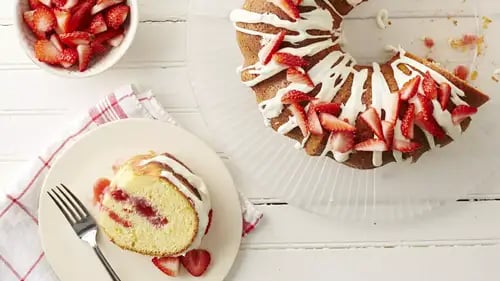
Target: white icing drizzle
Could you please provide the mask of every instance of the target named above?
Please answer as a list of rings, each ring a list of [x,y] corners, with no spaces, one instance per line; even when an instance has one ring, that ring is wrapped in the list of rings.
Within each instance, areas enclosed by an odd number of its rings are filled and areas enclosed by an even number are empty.
[[[377,14],[376,20],[377,24],[380,29],[386,29],[389,23],[389,13],[387,9],[381,9]]]
[[[197,189],[202,199],[201,200],[183,183],[177,179],[173,173],[167,170],[162,170],[160,174],[161,176],[166,178],[174,185],[187,197],[192,201],[199,220],[197,235],[188,249],[177,255],[181,256],[193,249],[197,249],[200,245],[203,237],[205,236],[205,232],[209,222],[208,215],[211,208],[211,203],[207,187],[202,179],[192,173],[185,167],[175,159],[164,155],[157,155],[155,157],[141,161],[139,165],[143,166],[153,162],[164,164],[168,166],[177,174],[182,176],[192,185]]]
[[[313,0],[304,0],[302,6],[314,7],[311,11],[301,14],[301,19],[294,21],[283,20],[271,13],[261,14],[240,9],[231,12],[230,18],[237,30],[244,33],[261,37],[262,45],[276,35],[238,27],[236,23],[263,23],[296,32],[296,35],[287,35],[284,40],[294,45],[308,39],[321,39],[317,42],[303,47],[289,47],[278,50],[302,57],[311,56],[331,47],[341,44],[342,32],[342,27],[333,29],[335,17],[328,10],[321,7]],[[366,106],[362,102],[362,96],[365,91],[364,86],[369,77],[367,68],[359,71],[355,69],[356,62],[350,54],[339,51],[332,51],[308,70],[308,74],[315,85],[322,85],[316,97],[320,101],[331,102],[350,76],[353,75],[353,80],[350,97],[342,106],[341,119],[347,119],[349,123],[354,124],[358,115],[365,110]],[[424,65],[406,56],[404,51],[401,47],[397,48],[391,46],[390,50],[399,56],[390,64],[399,89],[412,78],[429,71],[433,79],[438,83],[446,82],[450,84],[452,91],[450,100],[456,105],[467,104],[460,98],[465,95],[463,91],[447,80],[444,76]],[[372,91],[372,105],[380,114],[383,109],[386,113],[386,120],[388,120],[387,113],[392,114],[391,99],[388,95],[392,94],[378,64],[374,63],[371,77]],[[297,90],[308,93],[313,89],[305,85],[292,83],[286,87],[278,90],[275,96],[259,104],[266,125],[270,125],[270,119],[277,117],[282,113],[284,106],[281,102],[281,98],[291,90]],[[272,61],[265,66],[260,63],[238,68],[240,72],[247,71],[257,77],[243,83],[251,87],[279,73],[287,68]],[[437,121],[450,136],[454,138],[461,133],[459,126],[454,126],[451,121],[451,116],[449,112],[436,109],[433,114]],[[281,134],[286,134],[299,125],[292,116],[288,121],[279,127],[277,131]],[[332,152],[336,161],[343,162],[348,160],[351,152],[344,153]],[[373,165],[378,166],[382,165],[382,152],[375,152],[373,156]],[[333,40],[332,36],[316,35],[309,34],[306,30],[317,30],[330,33],[338,39]],[[400,130],[401,120],[396,120],[395,137],[401,139],[405,139]],[[319,0],[328,5],[338,17],[343,18],[330,1]],[[411,70],[411,74],[407,75],[398,68],[399,64],[407,65]],[[378,17],[385,23],[388,18],[387,10],[381,10]],[[435,148],[433,135],[426,133],[430,148]],[[402,153],[393,150],[394,158],[398,161],[403,161]],[[363,0],[345,0],[354,7],[360,4]],[[331,145],[327,144],[325,150],[321,155],[326,155],[330,150]],[[303,147],[309,136],[296,146]]]

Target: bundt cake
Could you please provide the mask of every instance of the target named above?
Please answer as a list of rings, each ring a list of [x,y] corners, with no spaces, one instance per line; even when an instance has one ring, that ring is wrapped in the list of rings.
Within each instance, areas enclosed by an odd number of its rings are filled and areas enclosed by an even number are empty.
[[[337,161],[358,169],[372,169],[392,162],[415,161],[425,152],[447,144],[460,136],[467,128],[478,107],[489,101],[487,96],[433,62],[418,57],[400,48],[396,49],[393,57],[384,64],[358,65],[353,57],[341,48],[342,19],[363,0],[246,0],[242,8],[231,11],[230,17],[237,32],[237,41],[245,61],[239,69],[243,83],[252,88],[266,124],[279,133],[296,140],[299,146],[312,156],[329,156]]]
[[[157,155],[153,153],[135,156],[115,168],[116,172],[111,182],[102,181],[94,187],[95,199],[99,204],[98,224],[111,241],[119,247],[145,255],[162,257],[167,256],[180,256],[193,249],[197,249],[209,226],[210,200],[206,186],[201,178],[193,174],[188,167],[171,155],[166,153]]]

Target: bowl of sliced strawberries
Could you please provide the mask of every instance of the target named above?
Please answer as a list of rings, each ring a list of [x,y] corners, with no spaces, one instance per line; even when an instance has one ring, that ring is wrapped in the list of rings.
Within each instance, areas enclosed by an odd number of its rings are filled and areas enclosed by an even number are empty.
[[[16,7],[16,19],[15,23],[21,44],[32,61],[40,67],[52,73],[66,77],[80,78],[96,75],[110,68],[122,58],[132,43],[136,33],[138,22],[138,9],[137,0],[18,0]]]

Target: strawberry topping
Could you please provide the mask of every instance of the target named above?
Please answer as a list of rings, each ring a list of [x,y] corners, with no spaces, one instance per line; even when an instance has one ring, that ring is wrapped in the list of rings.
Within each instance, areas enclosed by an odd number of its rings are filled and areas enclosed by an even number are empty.
[[[412,98],[417,93],[421,78],[420,76],[416,76],[404,84],[401,90],[400,91],[400,99],[406,101]]]
[[[290,17],[295,20],[300,18],[300,13],[296,5],[293,0],[271,0],[271,2],[277,6],[282,10]]]
[[[306,114],[303,107],[296,103],[294,103],[290,105],[289,109],[292,113],[296,119],[296,121],[303,135],[303,136],[307,136],[309,132],[307,124]]]
[[[298,56],[287,53],[278,52],[273,55],[273,61],[274,59],[277,63],[291,67],[306,67],[308,64],[308,62],[302,58]]]
[[[332,132],[329,138],[329,142],[332,152],[346,153],[352,150],[354,146],[354,134],[351,132]]]
[[[316,112],[321,113],[326,113],[331,114],[337,117],[340,115],[341,111],[341,105],[336,103],[320,103],[316,105],[315,104],[315,108]]]
[[[451,96],[451,86],[447,83],[441,83],[439,89],[438,95],[438,99],[440,103],[442,110],[444,110],[446,109]]]
[[[373,139],[369,139],[369,140],[356,144],[354,148],[357,151],[379,152],[387,151],[388,150],[388,146],[387,145],[384,141],[380,140]]]
[[[382,124],[382,130],[384,135],[384,139],[388,147],[392,147],[392,145],[394,137],[394,124],[388,121],[385,120],[381,122]]]
[[[463,121],[477,113],[477,108],[465,105],[459,105],[453,110],[452,114],[452,118],[453,124],[458,125]]]
[[[287,70],[287,79],[289,82],[307,85],[308,86],[312,88],[314,87],[314,83],[313,82],[307,73],[302,69],[301,69],[293,67]]]
[[[284,104],[289,104],[298,103],[306,101],[310,101],[314,99],[313,98],[302,92],[297,90],[291,90],[291,91],[287,93],[281,98],[281,102]]]
[[[333,115],[325,113],[320,113],[319,116],[320,121],[323,128],[328,130],[332,132],[355,132],[356,128],[350,124],[346,122],[341,120]]]
[[[211,260],[211,256],[209,252],[205,250],[197,249],[196,250],[192,250],[186,253],[186,255],[181,257],[180,258],[182,264],[188,271],[192,275],[196,277],[201,276],[207,269],[210,264]]]
[[[379,139],[384,140],[384,136],[382,128],[381,120],[376,110],[372,107],[371,107],[359,116],[366,123]]]
[[[164,273],[169,276],[174,277],[178,276],[180,269],[180,258],[178,257],[153,257],[152,259],[152,263],[159,269]]]
[[[110,180],[106,178],[100,178],[94,183],[93,190],[93,200],[94,204],[100,203],[101,202],[103,198],[104,192],[109,186],[110,184]]]
[[[458,65],[454,70],[454,75],[463,80],[467,80],[467,79],[469,75],[469,70],[466,66],[462,65]]]
[[[413,139],[414,137],[414,130],[415,110],[415,105],[413,104],[409,104],[408,108],[403,117],[401,125],[401,129],[403,136],[409,139]]]
[[[209,213],[208,214],[208,223],[205,231],[205,235],[208,234],[209,231],[212,224],[213,214],[213,209],[210,209]]]
[[[393,149],[404,153],[411,153],[415,151],[421,147],[421,145],[417,143],[404,140],[394,140],[393,147]]]
[[[422,84],[423,90],[425,95],[431,100],[437,98],[438,92],[437,86],[435,81],[434,80],[431,76],[430,72],[426,72],[423,79]]]
[[[437,122],[432,115],[429,115],[422,111],[418,113],[417,114],[415,118],[415,124],[421,128],[422,129],[428,132],[438,139],[443,139],[446,135],[445,131],[443,130]]]
[[[307,113],[307,119],[308,123],[307,123],[309,131],[314,135],[321,135],[323,134],[323,130],[316,110],[314,104],[311,103],[308,108]]]
[[[285,37],[286,33],[286,31],[280,31],[279,33],[272,38],[270,42],[265,45],[259,52],[258,55],[260,62],[264,64],[264,65],[268,64],[271,60],[273,55],[278,51]]]

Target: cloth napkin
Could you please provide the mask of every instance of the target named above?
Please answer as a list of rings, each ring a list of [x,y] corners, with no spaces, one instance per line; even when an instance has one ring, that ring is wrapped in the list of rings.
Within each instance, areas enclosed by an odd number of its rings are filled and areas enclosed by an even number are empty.
[[[62,137],[53,143],[41,154],[32,161],[27,170],[18,182],[9,187],[0,189],[0,281],[22,281],[26,280],[47,281],[58,280],[44,257],[38,235],[38,222],[37,218],[38,200],[42,184],[55,158],[60,154],[63,149],[76,140],[80,135],[97,127],[102,124],[120,119],[131,118],[144,118],[155,119],[176,124],[175,120],[171,117],[157,100],[152,92],[137,93],[132,85],[127,85],[118,89],[94,106],[63,133]],[[245,198],[240,193],[241,209],[243,218],[242,235],[244,236],[253,230],[263,215]],[[2,190],[6,191],[4,195]]]

